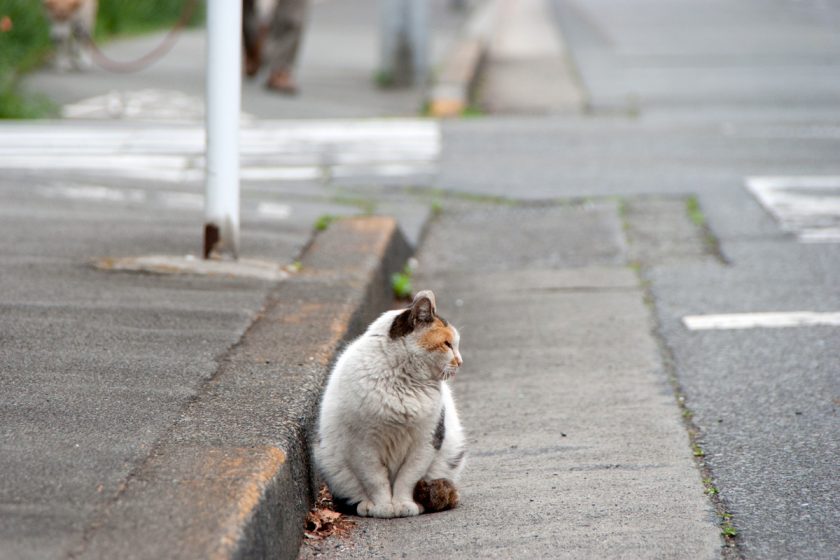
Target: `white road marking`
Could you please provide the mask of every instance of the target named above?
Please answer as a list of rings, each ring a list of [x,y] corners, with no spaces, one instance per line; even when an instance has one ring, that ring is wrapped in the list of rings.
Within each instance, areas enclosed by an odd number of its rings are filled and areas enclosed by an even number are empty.
[[[170,191],[162,191],[155,194],[164,207],[165,206],[172,209],[191,210],[199,211],[204,209],[204,194]]]
[[[297,181],[316,180],[321,179],[324,175],[323,171],[317,167],[251,167],[240,169],[240,177],[243,180],[256,181]]]
[[[419,175],[430,175],[436,173],[436,167],[431,165],[415,164],[386,164],[388,165],[351,166],[345,165],[335,166],[332,170],[332,177],[342,178],[372,176],[389,177],[403,177]]]
[[[260,121],[243,126],[241,133],[241,178],[248,181],[321,181],[333,176],[375,176],[388,177],[435,173],[441,147],[439,123],[424,119],[361,119],[357,120],[297,121]],[[51,173],[77,172],[175,183],[203,180],[205,139],[203,127],[195,125],[143,125],[112,122],[102,126],[67,122],[46,124],[0,125],[0,169],[29,170]]]
[[[127,189],[93,185],[56,184],[51,186],[41,188],[37,191],[46,198],[55,198],[93,202],[141,203],[152,202],[171,209],[186,210],[201,210],[204,206],[204,194],[179,191],[157,191],[149,192],[139,189]]]
[[[290,217],[293,209],[289,205],[269,202],[260,202],[257,207],[257,212],[264,216],[276,219],[286,219]]]
[[[89,98],[63,106],[61,112],[63,117],[69,119],[99,119],[103,120],[122,119],[143,121],[190,122],[202,121],[204,117],[204,101],[199,97],[191,96],[179,91],[151,89],[134,91],[125,91],[113,90],[105,94]],[[245,122],[254,120],[254,116],[242,111],[241,120]]]
[[[776,328],[810,326],[840,326],[840,312],[767,312],[765,313],[748,313],[697,315],[684,316],[682,320],[684,326],[690,330],[724,330],[762,328]]]
[[[840,176],[793,176],[791,177],[747,177],[746,182],[747,187],[770,214],[776,218],[784,230],[795,234],[801,243],[815,243],[840,242]]]
[[[119,202],[142,202],[146,200],[146,193],[138,189],[119,189],[95,185],[54,185],[56,186],[46,187],[38,190],[42,195],[48,198],[57,198],[73,200]]]

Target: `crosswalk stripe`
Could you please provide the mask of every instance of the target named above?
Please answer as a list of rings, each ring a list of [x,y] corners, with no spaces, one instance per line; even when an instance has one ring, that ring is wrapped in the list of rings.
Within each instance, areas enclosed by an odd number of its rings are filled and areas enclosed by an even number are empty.
[[[748,189],[760,203],[779,223],[782,229],[795,234],[801,243],[832,243],[840,242],[840,176],[806,176],[770,177],[747,177],[746,184]]]
[[[440,130],[437,122],[423,119],[365,119],[359,120],[309,121],[261,121],[241,128],[241,178],[252,181],[317,180],[326,176],[347,177],[366,175],[389,177],[435,173],[441,149]],[[99,124],[57,123],[0,126],[0,169],[59,171],[85,171],[99,174],[174,182],[203,179],[205,139],[203,127],[196,125],[148,125],[109,123]]]

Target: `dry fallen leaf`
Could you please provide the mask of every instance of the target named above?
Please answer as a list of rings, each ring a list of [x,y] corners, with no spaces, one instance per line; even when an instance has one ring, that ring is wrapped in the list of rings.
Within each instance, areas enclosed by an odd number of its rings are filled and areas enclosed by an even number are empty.
[[[354,522],[333,509],[332,497],[324,484],[321,488],[315,506],[307,515],[305,525],[305,537],[314,540],[321,540],[333,535],[341,536],[346,535],[353,526]]]

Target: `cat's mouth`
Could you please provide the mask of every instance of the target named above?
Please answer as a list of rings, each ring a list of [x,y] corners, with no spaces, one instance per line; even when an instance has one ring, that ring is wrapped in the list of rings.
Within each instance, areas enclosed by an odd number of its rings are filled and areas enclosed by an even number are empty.
[[[442,379],[447,380],[454,379],[455,376],[459,368],[455,367],[448,366],[443,369],[442,374]]]

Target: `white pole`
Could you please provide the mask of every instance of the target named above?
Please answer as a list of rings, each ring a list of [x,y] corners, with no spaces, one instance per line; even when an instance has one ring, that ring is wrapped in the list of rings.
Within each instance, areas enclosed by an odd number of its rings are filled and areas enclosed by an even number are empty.
[[[204,259],[214,252],[238,257],[239,245],[239,120],[241,96],[241,43],[242,3],[238,0],[208,0],[207,7],[206,149],[206,183],[205,208]]]

